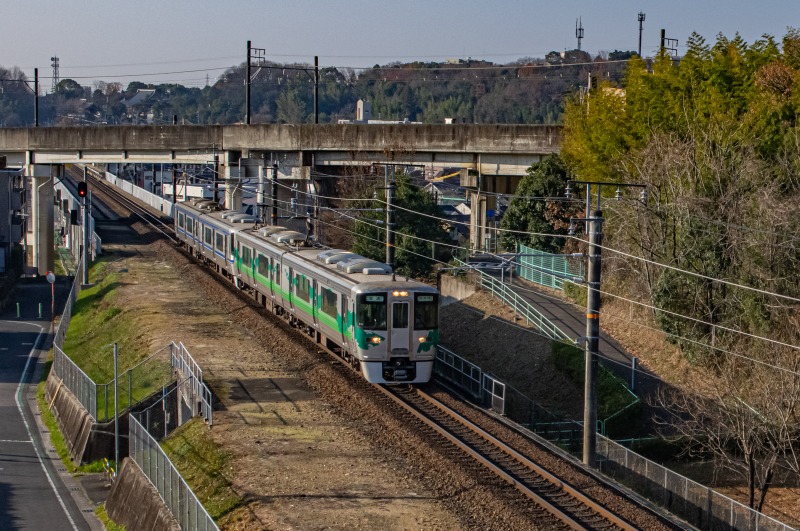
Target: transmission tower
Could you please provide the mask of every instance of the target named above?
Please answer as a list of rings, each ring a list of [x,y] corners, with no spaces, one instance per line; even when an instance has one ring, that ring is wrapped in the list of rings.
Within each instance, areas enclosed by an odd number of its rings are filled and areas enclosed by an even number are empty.
[[[584,29],[582,25],[582,20],[580,18],[576,20],[576,30],[577,46],[577,50],[581,52],[581,42],[584,37]]]
[[[56,55],[51,58],[51,65],[53,69],[52,84],[52,92],[55,93],[57,89],[57,86],[59,82],[59,59]]]

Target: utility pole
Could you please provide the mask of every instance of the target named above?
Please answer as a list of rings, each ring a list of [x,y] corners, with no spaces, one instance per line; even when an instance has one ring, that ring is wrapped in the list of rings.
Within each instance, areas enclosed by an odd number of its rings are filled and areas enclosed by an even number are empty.
[[[600,299],[599,289],[600,283],[601,265],[602,226],[603,220],[601,210],[595,210],[589,220],[590,227],[589,240],[589,261],[587,287],[586,333],[585,352],[585,377],[583,455],[583,463],[594,468],[596,462],[597,391],[596,380],[597,375],[599,348],[599,321]]]
[[[245,108],[246,106],[245,123],[246,125],[250,125],[251,121],[251,42],[249,39],[247,42],[247,50],[246,73],[246,97]]]
[[[638,52],[639,57],[642,57],[642,50],[641,52],[642,45],[642,41],[643,23],[645,20],[645,12],[638,12],[639,31],[639,35]]]
[[[387,207],[386,214],[386,263],[394,272],[395,264],[395,234],[394,230],[395,224],[395,210],[394,206],[395,186],[394,165],[387,165],[386,169],[387,175],[386,198]]]
[[[573,196],[572,185],[586,185],[586,218],[571,219],[569,235],[574,236],[574,225],[576,221],[586,222],[589,236],[589,247],[587,277],[587,297],[585,351],[585,385],[584,406],[583,461],[588,466],[596,467],[597,398],[596,381],[599,353],[599,326],[602,228],[603,219],[600,205],[603,185],[616,187],[616,200],[622,199],[621,188],[641,188],[639,201],[646,206],[648,197],[646,185],[630,183],[594,182],[568,180],[565,196],[570,200]],[[590,216],[592,198],[591,186],[596,186],[597,194],[597,206]]]
[[[315,119],[314,123],[319,125],[319,96],[318,92],[319,84],[319,63],[318,56],[314,56],[314,111]]]
[[[271,222],[274,227],[278,224],[278,164],[276,160],[273,164],[272,181],[271,204]]]
[[[34,68],[34,127],[39,127],[38,113],[38,109],[39,101],[38,103],[39,83],[38,68]]]

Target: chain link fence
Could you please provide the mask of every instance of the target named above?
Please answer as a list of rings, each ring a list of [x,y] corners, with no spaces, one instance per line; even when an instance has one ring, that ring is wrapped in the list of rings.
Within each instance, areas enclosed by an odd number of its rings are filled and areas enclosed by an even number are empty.
[[[602,472],[630,488],[699,529],[735,529],[741,531],[789,531],[793,528],[761,513],[641,456],[619,444],[598,434],[597,446],[598,466]]]

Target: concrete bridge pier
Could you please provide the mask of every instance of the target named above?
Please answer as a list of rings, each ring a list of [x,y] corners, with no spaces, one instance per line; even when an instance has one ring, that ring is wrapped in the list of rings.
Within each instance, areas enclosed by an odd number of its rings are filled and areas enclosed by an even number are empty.
[[[34,275],[43,275],[54,269],[55,242],[54,237],[54,180],[63,174],[63,166],[59,164],[27,164],[26,169],[26,175],[32,179],[31,193],[32,199],[32,241],[28,240],[33,249],[32,266]],[[25,238],[29,238],[28,233]]]

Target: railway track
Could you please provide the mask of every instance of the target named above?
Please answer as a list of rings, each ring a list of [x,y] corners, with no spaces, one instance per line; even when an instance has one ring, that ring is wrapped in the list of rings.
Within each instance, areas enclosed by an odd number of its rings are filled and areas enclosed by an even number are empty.
[[[518,451],[419,388],[407,387],[380,387],[381,391],[392,400],[468,455],[482,464],[491,472],[516,488],[537,505],[544,509],[566,526],[573,529],[614,529],[633,530],[639,527],[621,518],[599,503],[552,474]]]
[[[179,243],[175,236],[174,230],[170,224],[164,221],[161,217],[150,212],[147,208],[142,206],[133,199],[129,198],[127,194],[121,191],[103,179],[96,170],[88,166],[86,175],[93,192],[93,200],[95,195],[100,195],[95,198],[102,201],[104,196],[117,203],[170,241],[174,246]],[[83,180],[83,176],[74,167],[70,174],[73,179],[77,181]]]
[[[592,488],[593,496],[589,497],[580,489],[567,482],[537,464],[524,450],[520,450],[503,441],[494,428],[488,430],[479,426],[483,421],[470,420],[419,388],[408,386],[385,387],[368,385],[369,392],[379,392],[441,437],[438,441],[430,441],[434,445],[454,447],[467,459],[479,463],[494,476],[498,477],[514,487],[550,516],[556,526],[574,529],[676,529],[681,527],[643,507],[638,508],[646,516],[641,519],[632,517],[628,511],[623,518],[608,507],[603,495],[597,495],[596,480]],[[89,178],[100,199],[104,196],[117,202],[171,242],[177,244],[172,228],[159,217],[90,171]],[[225,282],[226,286],[244,300],[246,295]],[[638,506],[638,502],[629,500],[629,505]],[[613,496],[622,496],[619,491],[614,491]],[[223,278],[209,271],[218,280]],[[587,482],[579,480],[582,488]]]

